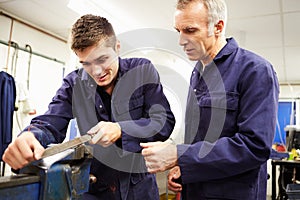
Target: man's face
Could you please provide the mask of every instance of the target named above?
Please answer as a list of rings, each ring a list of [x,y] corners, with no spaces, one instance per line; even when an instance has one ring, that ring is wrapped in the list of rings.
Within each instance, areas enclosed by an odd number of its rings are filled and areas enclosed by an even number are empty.
[[[117,76],[119,66],[118,57],[119,47],[120,49],[119,43],[116,44],[115,51],[112,47],[108,47],[101,42],[97,45],[91,46],[87,48],[80,52],[76,52],[76,54],[85,71],[94,79],[98,86],[102,86],[106,90],[112,87]]]
[[[179,40],[179,44],[183,47],[185,52],[190,60],[196,61],[201,60],[203,61],[210,60],[214,51],[216,39],[215,40],[214,34],[210,35],[208,31],[208,16],[207,18],[208,13],[207,9],[202,2],[193,2],[184,9],[182,10],[176,10],[174,24],[175,22],[175,29],[178,31],[180,36]]]

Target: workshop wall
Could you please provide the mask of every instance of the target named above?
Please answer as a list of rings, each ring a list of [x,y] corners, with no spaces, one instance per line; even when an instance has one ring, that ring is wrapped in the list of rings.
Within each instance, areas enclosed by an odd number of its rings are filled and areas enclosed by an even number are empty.
[[[293,99],[299,99],[300,97],[300,84],[289,84],[291,85],[286,84],[282,85],[284,84],[280,85],[280,96],[278,96],[282,99],[288,99],[286,98]],[[297,73],[299,72],[294,72]]]
[[[70,54],[69,46],[66,41],[60,40],[32,27],[23,24],[8,17],[0,15],[0,42],[0,66],[1,70],[11,74],[15,79],[17,91],[16,107],[18,108],[14,115],[14,120],[13,137],[15,137],[29,122],[36,115],[44,113],[47,109],[48,104],[58,88],[61,85],[65,70],[67,61],[69,60]],[[29,48],[25,46],[31,46],[32,54],[29,53]],[[29,77],[28,74],[28,69],[30,69]],[[32,114],[35,109],[36,114]],[[14,43],[9,43],[10,40]]]

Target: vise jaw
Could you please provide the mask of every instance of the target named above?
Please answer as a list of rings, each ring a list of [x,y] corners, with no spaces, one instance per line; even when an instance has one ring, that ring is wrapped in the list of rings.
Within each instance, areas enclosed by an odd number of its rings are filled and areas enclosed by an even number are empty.
[[[27,200],[78,200],[82,198],[83,193],[88,192],[90,166],[92,158],[91,154],[89,153],[88,146],[82,144],[54,155],[40,159],[31,163],[20,170],[18,174],[6,177],[0,177],[0,194],[1,200],[20,200],[18,199]]]

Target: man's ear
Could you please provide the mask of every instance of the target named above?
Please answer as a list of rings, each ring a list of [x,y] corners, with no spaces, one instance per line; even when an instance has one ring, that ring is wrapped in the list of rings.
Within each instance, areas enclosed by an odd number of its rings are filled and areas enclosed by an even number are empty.
[[[120,45],[121,47],[120,42],[119,40],[116,41],[115,50],[118,55],[120,52]]]
[[[215,30],[214,28],[215,32],[215,35],[219,35],[223,32],[224,26],[224,22],[225,21],[221,20],[215,25]]]

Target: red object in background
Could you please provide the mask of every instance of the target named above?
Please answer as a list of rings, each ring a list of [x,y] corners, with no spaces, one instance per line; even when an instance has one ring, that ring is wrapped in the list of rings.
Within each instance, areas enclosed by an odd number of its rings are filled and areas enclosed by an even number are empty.
[[[31,115],[35,115],[36,114],[36,110],[34,109],[32,110],[27,114]]]
[[[176,200],[180,200],[181,198],[181,193],[179,192],[177,193],[176,194]]]
[[[276,146],[276,151],[279,152],[286,152],[286,149],[284,145],[280,145],[280,144]]]

